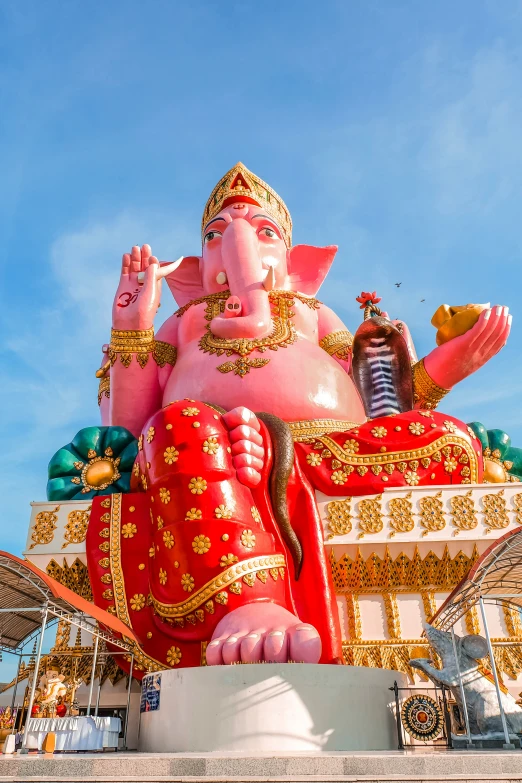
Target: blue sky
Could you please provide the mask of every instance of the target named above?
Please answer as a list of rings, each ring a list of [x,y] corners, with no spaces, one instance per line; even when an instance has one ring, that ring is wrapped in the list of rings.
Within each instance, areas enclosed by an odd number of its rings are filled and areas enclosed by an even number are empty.
[[[98,422],[96,367],[110,328],[110,309],[122,253],[136,243],[149,242],[162,260],[198,252],[200,215],[213,184],[239,159],[266,180],[285,198],[294,219],[294,243],[339,244],[339,256],[319,297],[338,311],[353,332],[361,319],[355,297],[363,289],[378,290],[388,311],[410,324],[420,356],[435,346],[430,317],[440,303],[490,302],[508,304],[515,317],[509,346],[479,374],[465,382],[443,402],[446,412],[507,430],[522,446],[522,413],[520,409],[519,321],[522,317],[521,269],[522,109],[522,5],[518,0],[402,1],[351,0],[235,2],[156,0],[101,3],[3,0],[0,5],[1,187],[0,387],[1,421],[1,548],[20,554],[26,539],[30,500],[44,500],[47,460],[82,427]],[[163,318],[175,307],[165,288]]]

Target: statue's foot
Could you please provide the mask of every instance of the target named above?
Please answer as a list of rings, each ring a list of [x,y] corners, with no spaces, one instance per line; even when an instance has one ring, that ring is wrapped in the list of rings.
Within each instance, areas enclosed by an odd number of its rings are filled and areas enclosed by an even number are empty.
[[[263,467],[265,456],[259,422],[255,414],[247,408],[240,406],[223,415],[223,421],[228,429],[234,465],[238,480],[248,487],[255,487],[261,480],[261,471]]]
[[[248,663],[261,662],[283,662],[292,661],[310,663],[318,663],[321,653],[321,641],[318,633],[314,627],[301,621],[294,615],[279,605],[268,603],[253,603],[239,608],[233,611],[219,622],[215,630],[212,641],[208,644],[206,654],[208,665],[232,664],[239,662]]]

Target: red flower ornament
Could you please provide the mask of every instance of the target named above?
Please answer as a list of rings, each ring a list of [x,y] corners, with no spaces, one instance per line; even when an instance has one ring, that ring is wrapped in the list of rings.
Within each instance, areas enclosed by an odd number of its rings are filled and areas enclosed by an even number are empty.
[[[363,309],[370,304],[377,304],[381,301],[381,297],[377,296],[375,291],[371,293],[362,291],[360,297],[356,297],[356,301],[360,302],[360,309]]]

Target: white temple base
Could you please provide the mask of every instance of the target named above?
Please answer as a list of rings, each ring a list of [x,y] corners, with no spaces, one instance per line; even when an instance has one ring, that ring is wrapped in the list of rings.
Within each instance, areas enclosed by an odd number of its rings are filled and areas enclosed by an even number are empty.
[[[141,714],[139,751],[151,752],[393,750],[397,749],[397,734],[394,713],[394,695],[388,690],[396,679],[400,687],[407,684],[405,675],[398,672],[371,668],[327,665],[285,664],[265,664],[191,668],[162,671],[159,710]]]

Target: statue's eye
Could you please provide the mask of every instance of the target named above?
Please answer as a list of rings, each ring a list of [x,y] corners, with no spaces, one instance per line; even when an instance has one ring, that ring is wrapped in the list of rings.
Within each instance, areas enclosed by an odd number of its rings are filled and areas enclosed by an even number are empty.
[[[277,238],[277,234],[276,233],[273,229],[266,227],[262,228],[259,232],[260,236],[262,234],[270,238]]]
[[[222,236],[221,232],[215,231],[210,231],[205,235],[204,240],[204,242],[207,243],[218,237]]]

